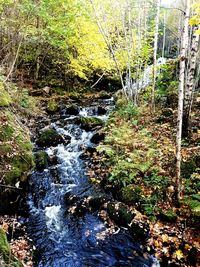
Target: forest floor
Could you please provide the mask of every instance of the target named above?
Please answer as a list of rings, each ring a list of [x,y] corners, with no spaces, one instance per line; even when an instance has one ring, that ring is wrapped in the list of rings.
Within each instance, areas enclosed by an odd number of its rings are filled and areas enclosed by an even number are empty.
[[[199,230],[200,206],[200,149],[199,145],[200,131],[200,125],[198,119],[200,114],[199,103],[196,103],[192,114],[193,130],[190,141],[183,139],[182,160],[183,195],[181,203],[179,207],[174,204],[175,184],[175,143],[176,121],[176,111],[170,108],[156,110],[156,115],[151,113],[149,108],[146,106],[139,110],[135,110],[128,104],[120,106],[112,113],[105,129],[105,140],[97,146],[97,151],[93,154],[92,161],[88,167],[88,173],[92,182],[103,187],[107,190],[111,190],[117,200],[127,204],[130,210],[136,215],[134,219],[139,223],[148,224],[150,228],[148,239],[146,241],[147,251],[154,254],[160,261],[162,266],[200,266],[200,234]]]

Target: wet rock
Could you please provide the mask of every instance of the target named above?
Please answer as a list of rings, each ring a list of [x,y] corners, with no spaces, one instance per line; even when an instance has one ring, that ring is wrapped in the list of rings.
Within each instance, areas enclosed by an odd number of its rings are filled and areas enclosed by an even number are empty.
[[[58,134],[56,130],[50,128],[45,130],[40,134],[40,135],[37,141],[37,143],[40,147],[44,147],[55,146],[59,144],[64,143],[68,144],[70,142],[71,138],[72,137],[68,136],[63,137],[62,135]]]
[[[100,105],[97,109],[97,114],[99,115],[103,115],[107,113],[107,112],[106,108],[105,108],[101,106]]]
[[[80,198],[78,196],[74,195],[71,194],[71,192],[67,192],[64,197],[66,205],[70,206],[78,202],[79,200],[80,202]]]
[[[87,158],[92,156],[96,151],[96,148],[94,147],[87,147],[84,152],[84,153],[80,155],[80,158],[83,159],[87,159]]]
[[[104,195],[100,194],[102,195],[90,197],[89,200],[89,205],[92,209],[97,210],[104,204],[109,201],[109,200],[108,196]]]
[[[130,225],[129,226],[129,231],[132,236],[137,240],[144,241],[148,238],[149,231],[150,229],[148,223],[144,223],[136,221],[132,221]]]
[[[88,131],[92,130],[98,126],[103,126],[104,122],[100,119],[95,117],[80,117],[82,118],[78,118],[76,121],[76,123],[80,125],[81,127],[82,128],[87,131]]]
[[[107,211],[109,216],[114,222],[120,226],[124,226],[127,227],[130,222],[131,222],[134,217],[134,214],[131,213],[126,205],[120,202],[116,202],[116,201],[114,202],[109,202],[107,206]]]
[[[48,155],[45,151],[42,151],[35,153],[34,157],[35,165],[36,169],[39,170],[43,170],[46,166],[47,168],[48,162]]]
[[[105,133],[101,132],[98,132],[96,133],[92,136],[91,141],[92,143],[97,144],[102,141],[103,141],[105,137]]]
[[[79,113],[79,107],[77,105],[73,104],[72,104],[66,107],[66,114],[71,115],[78,115]]]

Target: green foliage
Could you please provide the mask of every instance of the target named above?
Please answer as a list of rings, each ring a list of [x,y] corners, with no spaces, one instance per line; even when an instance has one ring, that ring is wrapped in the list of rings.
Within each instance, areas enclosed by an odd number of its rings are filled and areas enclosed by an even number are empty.
[[[29,95],[28,90],[24,89],[23,89],[21,93],[20,104],[23,108],[28,108],[29,106]]]
[[[11,251],[9,243],[8,243],[6,234],[3,229],[0,228],[0,264],[3,264],[3,266],[22,267],[23,267],[22,263],[17,260],[11,253]]]
[[[142,179],[147,173],[150,174],[157,171],[159,168],[155,163],[159,152],[156,148],[156,144],[153,139],[151,135],[147,129],[142,127],[137,127],[137,122],[136,118],[138,118],[139,110],[130,103],[128,105],[119,107],[112,115],[108,123],[109,132],[105,140],[105,145],[99,147],[98,150],[102,152],[103,151],[106,155],[110,157],[109,161],[110,161],[112,170],[110,174],[109,180],[115,183],[125,186]]]
[[[194,173],[188,178],[184,179],[184,191],[186,195],[196,194],[199,190],[200,192],[200,174],[198,173]]]
[[[156,88],[157,88],[156,92],[156,96],[157,100],[161,100],[162,98],[166,98],[166,104],[173,107],[176,102],[177,102],[178,84],[178,77],[177,73],[178,65],[178,61],[174,60],[171,60],[166,63],[167,64],[162,65],[161,71],[156,82]]]
[[[181,165],[181,169],[184,177],[186,178],[190,178],[190,175],[195,172],[198,167],[199,161],[199,156],[193,156],[193,157],[186,161],[182,161]]]
[[[3,84],[0,80],[0,107],[5,107],[9,106],[12,102],[12,100],[9,94],[5,89]]]
[[[123,202],[127,204],[136,204],[140,202],[143,196],[141,195],[143,194],[142,189],[138,186],[134,186],[130,185],[132,186],[127,186],[122,188],[120,192],[120,197]]]
[[[156,172],[152,172],[152,174],[144,177],[144,183],[145,185],[153,190],[153,192],[155,192],[159,200],[163,200],[165,196],[166,190],[169,184],[169,177],[163,176],[158,175]]]
[[[50,101],[49,103],[48,101],[47,110],[49,112],[53,112],[51,113],[56,112],[60,109],[59,108],[58,104],[54,101]]]
[[[122,118],[128,119],[137,118],[137,117],[139,114],[139,108],[133,104],[133,102],[129,101],[131,102],[129,102],[125,105],[121,105],[121,107],[117,109],[118,116],[120,116]],[[118,105],[119,107],[119,102]]]
[[[177,214],[172,210],[170,209],[166,211],[161,211],[161,215],[162,219],[168,222],[174,223],[175,221],[176,223],[177,218]]]
[[[15,120],[15,115],[10,112],[5,111],[0,113],[0,119],[1,123],[0,130],[0,141],[2,142],[0,148],[1,148],[0,155],[1,159],[0,168],[4,182],[7,184],[15,184],[17,181],[26,179],[27,174],[33,165],[32,145],[29,139],[28,133],[23,130],[16,119]]]

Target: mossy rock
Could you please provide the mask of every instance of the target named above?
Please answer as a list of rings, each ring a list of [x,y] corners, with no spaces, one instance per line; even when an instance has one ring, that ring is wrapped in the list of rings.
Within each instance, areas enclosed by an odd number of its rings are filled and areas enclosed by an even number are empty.
[[[54,101],[50,101],[47,106],[47,109],[46,109],[48,113],[54,113],[58,111],[59,111],[59,105]]]
[[[172,210],[170,209],[166,211],[161,211],[161,214],[160,215],[162,220],[166,221],[167,222],[173,223],[176,222],[177,218],[177,214]]]
[[[162,110],[162,114],[161,115],[165,117],[171,117],[173,114],[173,110],[170,108],[166,108]]]
[[[131,222],[134,217],[134,214],[131,213],[126,205],[120,202],[109,202],[107,206],[107,211],[109,216],[114,222],[120,226],[124,226],[127,227],[130,222]]]
[[[135,239],[140,241],[144,241],[148,238],[149,232],[150,230],[149,225],[148,223],[144,223],[136,222],[132,221],[128,228],[130,233]]]
[[[45,151],[42,151],[35,153],[34,157],[35,159],[35,166],[37,170],[43,170],[46,166],[47,168],[48,162],[48,155]]]
[[[6,267],[8,263],[10,265],[8,266],[17,267],[23,267],[22,263],[19,261],[12,255],[11,254],[10,246],[7,240],[7,237],[5,232],[0,227],[0,254],[1,258],[0,258],[5,264]]]
[[[76,122],[78,124],[85,130],[88,131],[92,130],[98,126],[103,126],[104,124],[104,123],[101,119],[94,117],[83,117],[79,118]]]
[[[103,132],[96,132],[92,137],[90,141],[95,144],[97,144],[105,139],[105,133]]]
[[[99,98],[102,99],[109,99],[111,97],[110,94],[103,90],[103,92],[102,90],[99,94]]]
[[[9,163],[11,167],[10,171],[5,174],[4,180],[6,184],[13,185],[17,182],[20,181],[24,181],[27,179],[27,175],[29,171],[34,165],[33,157],[32,153],[25,153],[27,154],[23,154],[20,156],[16,156],[11,159]]]
[[[66,113],[69,115],[75,115],[75,116],[79,114],[79,110],[80,110],[78,106],[74,104],[70,104],[72,105],[68,105],[66,108]]]
[[[11,97],[7,91],[6,91],[2,82],[0,82],[0,107],[7,107],[13,102]]]
[[[4,161],[5,167],[4,164],[0,165],[3,171],[4,181],[6,184],[10,184],[12,185],[19,181],[25,180],[28,172],[33,166],[32,144],[31,144],[28,133],[23,130],[14,116],[11,112],[5,111],[0,113],[0,118],[1,122],[0,129],[0,140],[2,143],[0,147],[1,151],[1,156],[4,155]],[[9,169],[5,166],[10,166]],[[4,171],[5,168],[5,173]]]
[[[161,114],[159,118],[157,119],[157,123],[166,123],[171,121],[171,117],[173,116],[173,110],[170,108],[167,108],[163,109]]]
[[[137,204],[142,198],[142,191],[140,187],[127,186],[123,188],[122,188],[119,195],[120,195],[120,197],[121,201],[125,203],[126,204]]]
[[[45,130],[40,134],[40,135],[37,141],[37,144],[41,147],[55,146],[62,143],[65,143],[65,141],[63,137],[59,134],[58,134],[56,130],[50,128]]]

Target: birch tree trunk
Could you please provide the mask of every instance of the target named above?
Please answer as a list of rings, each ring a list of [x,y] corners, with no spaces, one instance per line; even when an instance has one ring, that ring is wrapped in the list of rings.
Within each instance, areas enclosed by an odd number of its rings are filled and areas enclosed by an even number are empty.
[[[188,46],[187,41],[188,43],[188,30],[189,24],[188,26],[189,20],[190,4],[190,0],[185,0],[185,14],[183,31],[182,36],[182,41],[180,59],[180,66],[179,83],[178,104],[178,109],[177,126],[176,147],[176,199],[178,203],[180,201],[182,185],[181,172],[181,148],[182,128],[183,105],[184,95],[184,91],[186,72],[185,74],[186,68],[186,59],[187,51],[186,51]]]
[[[199,27],[194,27],[193,32],[191,45],[190,56],[190,60],[188,65],[188,69],[186,85],[184,102],[183,119],[183,128],[182,126],[183,134],[182,132],[183,137],[189,137],[191,129],[191,120],[190,116],[192,104],[192,100],[195,81],[195,71],[197,62],[197,58],[199,46],[199,34],[196,33],[196,29],[197,31]]]
[[[160,0],[156,0],[156,5],[157,9],[156,13],[155,26],[154,43],[153,63],[153,82],[151,96],[151,106],[153,113],[155,110],[155,89],[156,81],[157,71],[156,67],[157,63],[157,57],[158,39],[158,30],[159,24],[160,6]]]

